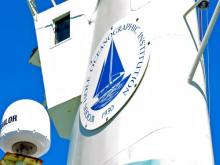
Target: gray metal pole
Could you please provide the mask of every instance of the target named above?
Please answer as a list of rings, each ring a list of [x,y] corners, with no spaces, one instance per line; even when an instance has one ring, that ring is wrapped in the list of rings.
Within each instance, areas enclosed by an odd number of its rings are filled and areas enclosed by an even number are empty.
[[[205,35],[202,41],[201,46],[198,52],[198,54],[193,65],[191,72],[189,76],[188,82],[191,83],[195,74],[197,68],[204,51],[205,48],[207,44],[209,38],[211,34],[217,19],[220,11],[220,1],[218,1],[218,3],[216,7],[210,22],[205,34]]]

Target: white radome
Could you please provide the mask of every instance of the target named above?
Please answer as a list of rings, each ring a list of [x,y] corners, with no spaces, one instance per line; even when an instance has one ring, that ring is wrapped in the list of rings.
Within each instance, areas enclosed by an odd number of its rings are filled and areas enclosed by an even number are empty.
[[[20,100],[13,103],[7,108],[3,116],[1,126],[0,141],[0,145],[1,149],[5,152],[19,153],[20,154],[36,157],[39,157],[45,154],[49,150],[51,141],[50,136],[50,120],[47,112],[43,106],[37,102],[31,100],[23,99],[25,100]]]

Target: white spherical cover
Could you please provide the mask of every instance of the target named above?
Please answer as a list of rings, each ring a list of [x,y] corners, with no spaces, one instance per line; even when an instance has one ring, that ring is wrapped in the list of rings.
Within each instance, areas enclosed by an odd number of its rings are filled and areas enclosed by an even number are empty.
[[[50,138],[50,120],[47,112],[43,106],[35,101],[24,99],[25,100],[20,100],[13,103],[8,107],[3,116],[2,120],[0,138],[1,136],[0,145],[1,147],[4,152],[13,152],[12,149],[13,144],[17,143],[18,142],[28,142],[33,144],[36,145],[37,149],[36,153],[30,156],[39,157],[43,155],[49,150],[51,141]]]

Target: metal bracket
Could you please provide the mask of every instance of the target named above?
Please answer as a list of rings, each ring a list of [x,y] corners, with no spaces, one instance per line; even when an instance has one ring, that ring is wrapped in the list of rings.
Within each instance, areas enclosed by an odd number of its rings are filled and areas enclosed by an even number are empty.
[[[35,18],[36,21],[37,19],[37,14],[38,14],[36,5],[35,0],[27,0],[28,5],[30,10],[32,14]]]
[[[217,19],[219,15],[220,9],[220,2],[219,0],[215,9],[210,22],[206,31],[203,39],[202,40],[201,47],[199,48],[197,56],[195,60],[189,76],[188,81],[191,84],[193,82],[193,78],[195,74],[197,68],[200,60],[201,60],[201,56],[202,57],[206,46],[211,34],[214,27]]]
[[[56,7],[56,2],[53,0],[51,0],[51,1],[54,7],[55,5]]]
[[[195,38],[193,34],[189,24],[187,20],[187,15],[193,10],[197,7],[201,7],[199,8],[203,9],[207,7],[208,7],[209,1],[207,0],[198,0],[193,6],[189,8],[183,16],[185,22],[190,33],[192,39],[197,50],[198,52],[198,45],[196,43]]]
[[[197,6],[202,9],[208,8],[209,4],[209,0],[204,0]]]

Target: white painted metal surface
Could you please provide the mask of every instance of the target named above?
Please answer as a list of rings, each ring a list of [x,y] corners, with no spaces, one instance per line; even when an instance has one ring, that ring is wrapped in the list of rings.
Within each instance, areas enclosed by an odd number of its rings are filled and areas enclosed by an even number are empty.
[[[87,3],[79,1],[69,0],[44,12],[40,13],[36,16],[35,25],[40,56],[44,83],[47,102],[48,108],[50,108],[69,100],[81,94],[83,81],[84,81],[90,48],[92,36],[93,24],[89,22],[91,17],[94,12],[96,4],[96,0]],[[66,13],[70,13],[70,38],[67,39],[55,45],[55,26],[54,21],[66,14]]]
[[[206,103],[205,99],[201,93],[187,82],[189,72],[197,52],[183,19],[183,15],[187,9],[193,5],[194,0],[169,0],[165,1],[157,0],[152,0],[148,3],[141,6],[135,11],[131,9],[130,1],[126,0],[102,0],[99,6],[96,19],[91,57],[106,32],[117,21],[129,16],[135,16],[143,21],[143,27],[150,38],[152,44],[149,65],[145,75],[137,91],[117,116],[103,127],[90,131],[86,130],[81,124],[79,117],[75,122],[72,134],[72,140],[70,145],[68,165],[84,165],[88,164],[93,165],[119,165],[146,160],[157,159],[173,160],[177,162],[191,162],[191,164],[209,165],[213,165],[213,158],[208,115]],[[196,15],[194,11],[188,18],[198,43],[198,31]],[[205,90],[204,77],[201,66],[199,66],[195,76],[195,80],[203,90]],[[126,58],[130,58],[134,54],[128,54]],[[123,44],[128,44],[123,41]]]
[[[3,116],[2,121],[0,139],[0,145],[3,151],[5,152],[9,152],[13,153],[14,151],[12,149],[14,144],[21,142],[26,142],[34,144],[37,148],[36,152],[35,154],[29,156],[39,157],[43,155],[49,150],[50,146],[50,120],[46,110],[45,109],[42,105],[34,101],[25,99],[26,100],[20,100],[15,102],[8,107]]]
[[[192,39],[183,18],[184,13],[193,5],[194,0],[102,0],[88,1],[76,0],[70,0],[37,15],[35,21],[39,49],[46,95],[49,109],[81,94],[86,85],[83,81],[88,75],[97,80],[101,70],[101,66],[97,70],[94,78],[92,74],[85,75],[88,64],[99,46],[107,31],[118,22],[132,22],[135,17],[141,22],[140,26],[151,43],[151,48],[149,62],[146,72],[141,82],[136,91],[126,102],[115,116],[111,120],[96,126],[91,129],[87,130],[80,116],[82,109],[77,114],[73,127],[69,153],[68,165],[120,165],[149,160],[162,160],[160,165],[171,165],[171,161],[174,165],[186,164],[195,165],[213,165],[212,147],[210,134],[209,121],[205,96],[196,88],[187,82],[190,70],[196,56],[197,52]],[[63,42],[56,45],[54,43],[54,19],[70,11],[71,21],[71,37]],[[190,26],[195,37],[195,42],[199,45],[198,27],[197,22],[196,13],[194,12],[187,17]],[[194,79],[205,94],[205,82],[201,64],[197,68]],[[119,55],[121,61],[131,61],[136,54],[127,51],[127,55]],[[119,41],[123,48],[130,47],[133,41],[126,41],[132,38],[125,38]],[[88,88],[94,90],[98,81],[93,81],[93,87]],[[104,58],[100,58],[98,64],[103,65]],[[120,97],[116,96],[114,99],[120,102]],[[88,20],[95,20],[89,25]],[[125,65],[125,72],[130,69]],[[91,101],[92,93],[87,99]],[[95,9],[98,1],[97,14]]]

